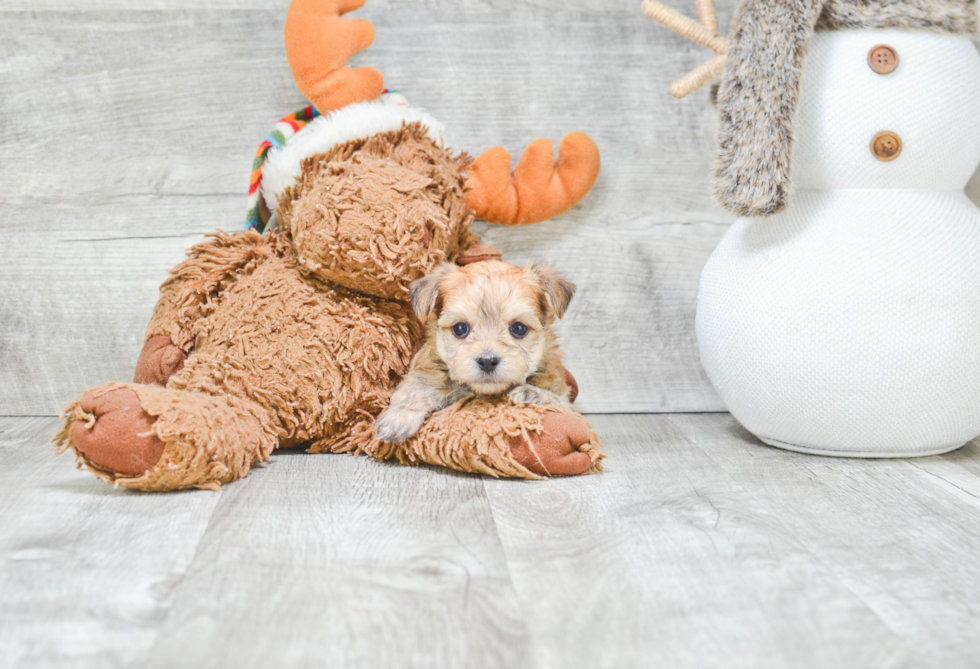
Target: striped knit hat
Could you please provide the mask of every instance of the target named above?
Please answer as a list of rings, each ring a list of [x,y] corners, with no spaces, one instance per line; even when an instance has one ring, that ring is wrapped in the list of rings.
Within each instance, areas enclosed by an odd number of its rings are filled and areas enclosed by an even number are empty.
[[[314,119],[320,116],[319,112],[312,106],[307,106],[282,118],[263,142],[259,146],[254,157],[250,179],[248,199],[248,206],[245,229],[254,229],[261,233],[267,225],[270,215],[269,210],[262,206],[260,192],[262,176],[262,169],[267,159],[269,152],[274,149],[281,149],[290,138]]]

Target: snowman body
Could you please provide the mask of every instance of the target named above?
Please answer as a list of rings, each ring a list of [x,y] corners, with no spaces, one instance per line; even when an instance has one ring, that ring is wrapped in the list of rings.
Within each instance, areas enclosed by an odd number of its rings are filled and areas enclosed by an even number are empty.
[[[818,454],[883,457],[935,454],[955,449],[980,434],[980,211],[962,192],[980,161],[980,54],[967,38],[921,31],[859,30],[817,33],[812,40],[802,84],[794,156],[794,189],[789,208],[770,217],[737,219],[702,270],[696,325],[703,366],[729,410],[744,426],[768,444]],[[871,149],[873,137],[888,130],[901,139],[902,151],[890,161],[878,160]],[[879,75],[869,65],[868,52],[885,43],[900,57],[896,70]]]

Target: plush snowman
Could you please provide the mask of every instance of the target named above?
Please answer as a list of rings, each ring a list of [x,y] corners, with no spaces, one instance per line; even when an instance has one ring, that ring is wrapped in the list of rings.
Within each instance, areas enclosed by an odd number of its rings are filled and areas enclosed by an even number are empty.
[[[962,192],[980,160],[980,56],[967,35],[978,27],[974,0],[934,0],[930,2],[786,0],[746,1],[737,6],[731,41],[714,36],[711,3],[699,0],[700,25],[650,1],[644,7],[648,14],[720,52],[718,57],[673,86],[672,93],[684,95],[721,72],[718,100],[721,122],[714,186],[718,201],[738,216],[702,271],[696,327],[703,367],[730,411],[743,425],[767,444],[808,453],[869,457],[922,456],[954,450],[980,434],[980,211]]]

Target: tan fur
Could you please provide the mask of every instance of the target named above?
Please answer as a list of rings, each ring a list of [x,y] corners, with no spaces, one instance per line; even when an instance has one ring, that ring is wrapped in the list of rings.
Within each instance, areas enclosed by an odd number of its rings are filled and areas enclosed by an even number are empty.
[[[301,180],[284,193],[280,209],[280,226],[291,238],[300,269],[306,274],[371,295],[402,299],[408,296],[408,284],[440,262],[454,257],[473,217],[464,200],[462,172],[470,161],[465,154],[454,157],[426,136],[422,127],[415,123],[398,131],[376,135],[366,140],[355,140],[303,161]]]
[[[513,477],[531,479],[544,478],[531,471],[513,456],[512,446],[516,439],[533,443],[532,436],[544,434],[544,419],[550,414],[558,414],[563,411],[557,407],[528,404],[504,404],[491,398],[473,396],[459,401],[434,415],[423,424],[417,435],[401,443],[381,443],[369,450],[370,454],[382,460],[394,459],[409,465],[429,464],[449,467],[460,471],[480,473],[496,477]],[[596,473],[603,470],[601,462],[605,455],[599,437],[585,424],[591,439],[578,447],[579,451],[588,455],[593,465],[586,473]],[[576,414],[571,414],[575,419],[584,420]]]
[[[466,155],[455,156],[425,137],[424,129],[417,124],[346,144],[306,161],[301,181],[287,193],[279,212],[281,227],[264,237],[252,231],[232,235],[221,233],[194,247],[161,288],[161,297],[147,331],[147,339],[164,334],[189,354],[182,369],[169,379],[166,390],[133,384],[145,411],[158,417],[155,430],[167,445],[163,459],[177,459],[133,479],[96,471],[108,480],[147,490],[220,484],[246,474],[250,462],[266,459],[274,446],[308,445],[313,452],[361,451],[374,443],[372,425],[408,365],[422,333],[408,301],[410,281],[479,240],[467,229],[473,217],[466,206],[462,188]],[[73,446],[70,425],[77,420],[92,420],[73,403],[66,411],[66,429],[58,436],[61,447]],[[117,385],[109,384],[94,391],[104,393]]]
[[[298,183],[283,196],[278,213],[280,227],[263,237],[253,232],[217,234],[193,248],[165,283],[146,337],[167,337],[187,355],[180,370],[170,376],[166,386],[106,384],[87,393],[102,394],[123,386],[133,390],[165,449],[158,463],[140,476],[126,476],[107,470],[85,456],[75,439],[88,433],[73,428],[100,419],[83,411],[78,399],[66,408],[64,428],[55,439],[61,450],[73,448],[80,462],[106,481],[143,490],[214,487],[245,475],[252,463],[267,460],[274,448],[305,445],[313,452],[367,452],[377,456],[439,464],[436,452],[446,457],[446,466],[467,466],[496,474],[535,477],[506,451],[514,434],[529,438],[541,431],[541,415],[499,405],[499,424],[487,407],[457,408],[432,418],[431,434],[444,445],[413,443],[400,450],[384,449],[375,436],[374,418],[385,408],[422,338],[422,326],[410,304],[411,282],[462,253],[487,254],[469,228],[473,215],[465,204],[463,171],[470,161],[464,154],[455,156],[426,137],[424,129],[417,124],[348,143],[306,160]],[[529,358],[528,370],[539,374],[539,383],[566,393],[559,357],[543,324],[543,342]],[[561,293],[541,273],[537,291],[527,286],[526,302],[562,300]],[[452,433],[463,424],[487,430],[486,436]],[[584,445],[596,466],[602,454],[597,441]]]
[[[563,314],[574,291],[573,286],[548,267],[529,265],[522,268],[499,261],[485,261],[460,268],[445,263],[413,286],[413,303],[426,328],[426,340],[413,360],[410,371],[393,395],[390,407],[379,417],[377,425],[378,437],[385,441],[400,442],[414,435],[429,415],[470,395],[507,395],[519,403],[550,404],[569,408],[570,388],[565,378],[560,347],[552,326],[556,318]],[[514,335],[512,329],[517,324],[527,328],[523,336]],[[462,325],[468,330],[463,337],[454,332],[454,327]],[[481,368],[480,360],[493,361],[493,368]]]
[[[263,236],[253,231],[233,235],[219,232],[206,241],[191,248],[187,253],[188,258],[171,270],[171,275],[160,287],[161,294],[146,332],[146,340],[159,335],[169,336],[176,347],[187,350],[193,345],[192,326],[196,321],[212,312],[216,305],[216,299],[221,291],[228,288],[239,276],[248,274],[262,263],[275,255],[275,251]]]
[[[138,490],[161,491],[188,488],[214,488],[247,475],[252,463],[268,460],[277,443],[276,430],[263,407],[247,400],[228,395],[213,396],[201,393],[190,393],[147,385],[108,383],[95,390],[99,395],[124,386],[138,395],[144,411],[157,418],[154,429],[165,444],[164,453],[155,467],[139,476],[123,476],[97,465],[75,449],[80,463],[106,482]],[[84,413],[76,399],[65,410],[67,421],[56,439],[60,444],[59,452],[74,446],[71,437],[73,423],[94,421],[97,417]]]

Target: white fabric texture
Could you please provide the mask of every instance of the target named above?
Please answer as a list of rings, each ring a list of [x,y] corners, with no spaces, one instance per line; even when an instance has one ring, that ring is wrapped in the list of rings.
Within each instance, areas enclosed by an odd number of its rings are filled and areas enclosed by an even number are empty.
[[[326,151],[338,144],[384,132],[397,130],[407,123],[420,122],[427,128],[427,136],[437,142],[444,142],[444,129],[441,123],[421,108],[409,106],[404,97],[397,93],[386,93],[376,100],[352,104],[316,118],[299,131],[280,149],[271,149],[262,170],[261,194],[267,207],[272,213],[278,209],[278,197],[289,187],[293,185],[300,174],[300,166],[303,159]]]
[[[963,193],[840,190],[798,192],[793,207],[768,219],[739,219],[719,244],[702,273],[696,325],[703,366],[730,411],[744,426],[759,437],[809,449],[847,453],[913,454],[958,446],[980,434],[980,212]]]
[[[701,273],[696,330],[704,368],[730,411],[745,427],[765,441],[790,449],[843,455],[878,456],[922,455],[955,448],[980,434],[980,211],[961,191],[980,159],[980,58],[972,44],[958,37],[895,31],[858,31],[818,34],[808,61],[801,101],[792,204],[785,212],[766,218],[736,220]],[[904,151],[892,162],[878,162],[870,152],[871,137],[880,130],[891,130],[902,136]],[[884,42],[899,51],[900,66],[892,75],[877,75],[866,64],[868,50]]]
[[[816,33],[811,43],[802,84],[792,168],[793,183],[797,189],[868,188],[942,190],[963,190],[980,160],[980,57],[974,44],[967,38],[933,33],[896,30],[863,30]],[[884,129],[897,133],[904,143],[901,155],[891,162],[877,161],[869,149],[873,137]],[[899,66],[887,76],[875,73],[867,63],[868,52],[879,43],[892,46],[899,55]]]

